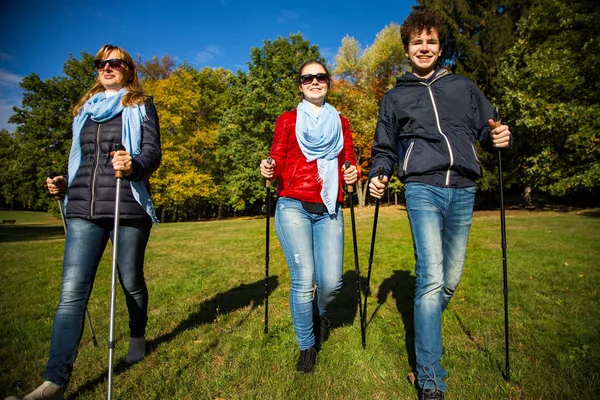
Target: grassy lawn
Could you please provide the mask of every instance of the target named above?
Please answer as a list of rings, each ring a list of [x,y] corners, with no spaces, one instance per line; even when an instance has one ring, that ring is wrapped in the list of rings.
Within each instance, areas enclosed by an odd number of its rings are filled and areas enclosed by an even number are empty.
[[[114,399],[415,399],[417,394],[406,378],[413,359],[410,336],[414,279],[412,246],[406,212],[394,207],[381,207],[369,302],[366,351],[361,348],[349,213],[346,209],[346,243],[343,289],[332,307],[333,330],[329,339],[322,347],[314,374],[305,376],[295,373],[297,353],[289,309],[289,274],[274,230],[271,235],[269,335],[263,335],[265,219],[251,219],[163,224],[152,232],[146,255],[146,277],[150,294],[147,358],[131,367],[124,364],[128,339],[127,316],[124,299],[119,289],[117,304]],[[444,315],[444,365],[449,373],[447,399],[599,399],[600,389],[600,213],[597,209],[575,212],[507,212],[510,333],[512,382],[503,381],[504,343],[502,261],[498,212],[479,212],[475,215],[463,281]],[[16,226],[0,226],[0,396],[22,395],[41,383],[48,354],[52,320],[59,295],[64,237],[60,220],[44,213],[0,212],[0,219],[16,219]],[[67,395],[71,399],[101,399],[106,397],[107,345],[109,312],[111,251],[109,246],[99,268],[89,307],[100,346],[94,349],[86,326]],[[362,276],[366,274],[374,209],[356,210]]]

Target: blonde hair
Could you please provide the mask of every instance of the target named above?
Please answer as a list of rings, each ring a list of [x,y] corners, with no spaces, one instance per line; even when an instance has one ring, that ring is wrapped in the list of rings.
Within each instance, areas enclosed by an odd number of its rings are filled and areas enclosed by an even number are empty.
[[[105,45],[100,48],[94,59],[107,59],[110,53],[115,49],[119,54],[119,58],[125,62],[124,73],[126,81],[123,87],[128,92],[123,97],[122,104],[127,107],[141,104],[145,101],[146,97],[140,82],[138,78],[135,63],[130,54],[121,47],[110,45]],[[87,100],[96,94],[105,90],[98,76],[92,88],[88,91],[84,95],[73,109],[73,115],[77,115]]]

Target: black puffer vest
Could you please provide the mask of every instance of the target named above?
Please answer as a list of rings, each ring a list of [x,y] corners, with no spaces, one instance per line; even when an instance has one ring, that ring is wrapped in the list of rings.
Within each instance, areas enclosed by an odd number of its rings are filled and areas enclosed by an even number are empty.
[[[68,189],[68,200],[66,212],[68,218],[81,218],[90,219],[113,218],[115,210],[116,183],[115,172],[112,166],[112,158],[110,154],[121,141],[122,133],[122,113],[111,120],[103,123],[97,123],[88,118],[84,124],[80,137],[82,160],[76,175]],[[152,101],[148,100],[146,104],[146,110],[147,118],[142,127],[142,152],[133,159],[133,173],[121,180],[121,194],[120,217],[127,219],[150,219],[150,217],[133,196],[130,181],[143,181],[150,193],[149,177],[160,165],[161,155],[159,129],[157,113]]]

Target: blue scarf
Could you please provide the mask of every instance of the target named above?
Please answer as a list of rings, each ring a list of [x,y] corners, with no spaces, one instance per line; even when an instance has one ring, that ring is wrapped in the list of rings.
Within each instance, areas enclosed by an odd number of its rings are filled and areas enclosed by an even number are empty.
[[[318,173],[318,181],[322,183],[321,196],[329,214],[335,214],[339,185],[338,161],[337,157],[343,148],[343,137],[340,116],[338,111],[328,103],[324,103],[320,110],[319,115],[315,116],[309,102],[304,100],[297,106],[296,137],[302,152],[308,163],[317,159]]]
[[[88,116],[95,122],[102,123],[111,120],[122,112],[122,144],[134,159],[141,151],[142,132],[141,128],[145,119],[147,118],[144,104],[134,107],[124,107],[122,103],[123,96],[127,93],[124,88],[115,95],[107,98],[104,92],[99,92],[87,100],[73,122],[73,137],[68,166],[68,186],[70,187],[81,163],[82,157],[80,139],[81,131]],[[144,182],[131,182],[131,189],[136,200],[151,217],[155,225],[159,224],[156,216],[153,204]],[[65,202],[69,201],[67,195]]]

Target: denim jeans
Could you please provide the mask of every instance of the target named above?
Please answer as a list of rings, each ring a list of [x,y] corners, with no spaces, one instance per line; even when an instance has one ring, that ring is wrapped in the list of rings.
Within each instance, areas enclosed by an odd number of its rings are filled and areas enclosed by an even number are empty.
[[[442,313],[448,304],[461,280],[469,232],[472,221],[475,187],[461,188],[447,188],[418,183],[409,183],[405,186],[407,210],[412,234],[416,264],[416,283],[414,313],[416,362],[417,366],[417,378],[420,388],[446,391],[446,386],[442,379],[447,378],[447,371],[441,366],[442,348]]]
[[[342,278],[344,235],[344,229],[342,209],[339,204],[336,209],[336,214],[330,216],[327,212],[320,214],[311,213],[304,210],[300,201],[290,198],[282,197],[278,199],[275,216],[275,226],[277,235],[282,247],[289,268],[291,281],[290,296],[290,310],[297,343],[301,351],[316,345],[313,329],[313,312],[321,316],[326,314],[328,304],[332,301],[342,284]]]
[[[77,354],[77,348],[83,332],[84,314],[92,288],[97,268],[109,238],[113,239],[114,220],[110,219],[90,220],[71,217],[68,222],[63,265],[62,288],[53,323],[49,359],[46,366],[45,379],[63,387],[67,386]],[[126,303],[129,314],[130,337],[144,337],[147,320],[148,293],[143,273],[144,255],[151,228],[151,222],[144,220],[133,220],[121,219],[119,233],[118,276],[125,295]]]

